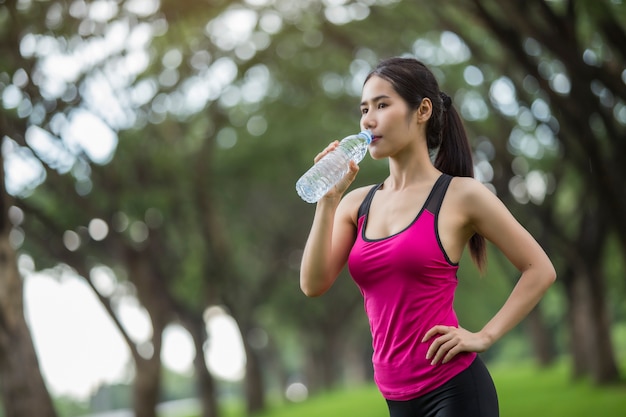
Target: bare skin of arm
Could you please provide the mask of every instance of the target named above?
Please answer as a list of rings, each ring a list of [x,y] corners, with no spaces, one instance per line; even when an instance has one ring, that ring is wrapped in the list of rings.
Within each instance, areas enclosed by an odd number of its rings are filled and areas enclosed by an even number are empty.
[[[359,169],[357,164],[351,161],[349,171],[339,184],[317,203],[316,209],[310,233],[305,246],[302,259],[300,273],[300,288],[307,296],[312,297],[322,295],[330,288],[345,265],[356,234],[356,218],[358,207],[365,196],[366,188],[357,189],[349,193],[342,199],[343,195],[356,176]],[[315,158],[315,163],[329,152],[335,149],[339,142],[333,142]]]
[[[453,257],[460,257],[460,251],[471,235],[478,233],[497,246],[508,259],[521,273],[519,280],[501,309],[495,315],[480,331],[473,333],[459,327],[435,326],[425,334],[423,343],[438,335],[432,343],[426,356],[433,364],[446,363],[459,353],[464,351],[483,352],[520,322],[533,309],[556,278],[556,273],[550,260],[535,239],[522,227],[498,198],[478,181],[467,178],[455,178],[451,183],[450,200],[443,203],[441,218],[448,218],[447,222],[439,225],[444,247],[449,248]]]

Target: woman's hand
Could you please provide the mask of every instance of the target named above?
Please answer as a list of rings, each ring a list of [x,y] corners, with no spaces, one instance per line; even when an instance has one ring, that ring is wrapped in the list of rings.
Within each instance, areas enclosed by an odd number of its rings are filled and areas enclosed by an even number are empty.
[[[437,325],[430,329],[425,335],[421,342],[425,342],[435,336],[439,335],[432,343],[427,352],[426,359],[431,360],[431,365],[435,365],[439,362],[443,364],[448,362],[459,353],[464,352],[482,352],[488,349],[490,343],[488,339],[479,333],[472,333],[460,327]]]
[[[353,160],[349,160],[349,167],[348,171],[340,181],[333,187],[329,191],[324,197],[341,197],[347,190],[356,177],[359,170],[359,166]],[[327,147],[314,158],[314,163],[316,163],[325,156],[329,153],[335,150],[339,146],[339,141],[335,141],[330,143]]]

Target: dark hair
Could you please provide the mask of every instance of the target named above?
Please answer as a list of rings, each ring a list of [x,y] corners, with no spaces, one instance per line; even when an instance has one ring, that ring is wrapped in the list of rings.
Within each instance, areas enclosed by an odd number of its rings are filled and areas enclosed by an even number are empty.
[[[410,109],[418,109],[424,98],[429,98],[432,103],[432,114],[426,129],[428,152],[436,153],[434,164],[436,168],[445,173],[454,176],[474,177],[472,153],[464,126],[460,117],[451,102],[451,98],[441,91],[434,75],[422,62],[412,58],[394,57],[380,62],[368,75],[365,82],[375,75],[390,82],[394,89],[406,102]],[[486,246],[484,237],[474,234],[470,239],[469,246],[472,257],[479,269],[483,270],[486,259]]]

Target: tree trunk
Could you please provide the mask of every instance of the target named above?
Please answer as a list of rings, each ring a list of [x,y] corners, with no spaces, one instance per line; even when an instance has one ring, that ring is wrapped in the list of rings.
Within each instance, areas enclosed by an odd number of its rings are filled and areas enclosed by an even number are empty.
[[[142,306],[146,309],[151,321],[152,328],[151,347],[151,352],[146,352],[143,346],[130,345],[135,362],[134,399],[133,404],[136,417],[156,417],[156,407],[158,403],[161,389],[161,372],[162,364],[161,360],[162,340],[163,332],[173,314],[172,304],[164,287],[165,283],[160,271],[154,268],[156,260],[149,256],[153,253],[149,250],[137,251],[127,248],[126,259],[130,279],[137,289],[137,297]]]
[[[583,341],[588,345],[586,349],[588,369],[590,375],[595,384],[606,384],[615,382],[620,379],[612,343],[609,315],[607,309],[602,251],[595,252],[588,246],[584,252],[585,268],[580,276],[576,276],[583,282],[575,282],[574,294],[585,300],[585,309],[589,317],[583,322],[589,326],[583,334],[578,334],[585,339],[578,339],[573,343],[579,343]],[[590,243],[595,243],[597,247],[604,247],[605,233],[599,233],[596,239],[588,235],[583,235],[581,240]],[[608,216],[601,220],[599,214],[591,215],[594,225],[591,227],[601,229]]]
[[[316,349],[309,345],[309,346],[304,349],[305,362],[303,368],[305,373],[303,382],[307,387],[310,394],[317,393],[323,390],[324,371],[321,365],[324,362],[326,353],[322,350]]]
[[[341,362],[345,351],[341,337],[340,336],[342,327],[333,328],[330,324],[320,325],[320,328],[311,334],[319,339],[308,340],[308,357],[306,370],[307,372],[307,380],[310,392],[316,392],[330,390],[337,386],[341,376],[341,371],[344,368]]]
[[[249,336],[254,326],[252,321],[248,318],[251,313],[241,308],[236,308],[234,303],[227,303],[231,315],[237,324],[240,334],[246,357],[245,375],[244,379],[246,408],[248,415],[258,414],[266,409],[265,392],[265,384],[263,372],[263,361],[262,352],[251,344]]]
[[[51,398],[43,380],[37,357],[28,327],[23,315],[22,296],[22,283],[15,260],[15,255],[4,235],[0,242],[0,375],[2,399],[6,416],[17,417],[30,417],[35,416],[48,417],[56,417]]]
[[[324,380],[323,379],[325,389],[329,390],[336,388],[341,378],[341,372],[343,369],[343,365],[342,361],[344,349],[343,348],[343,340],[340,336],[342,333],[341,328],[336,327],[328,329],[327,340],[327,345],[324,350],[325,351],[324,360],[322,363]]]
[[[619,381],[619,372],[615,358],[615,354],[611,337],[611,329],[609,315],[607,308],[606,295],[603,276],[604,272],[601,263],[599,261],[595,272],[588,277],[587,281],[590,295],[590,304],[591,314],[595,319],[594,326],[591,328],[592,332],[588,337],[590,340],[592,350],[588,360],[590,365],[590,376],[596,385],[608,384]]]
[[[245,380],[246,396],[247,412],[249,416],[265,410],[266,407],[264,391],[265,393],[265,387],[262,370],[262,360],[258,351],[253,348],[245,339],[245,335],[242,335],[243,344],[245,348],[246,358],[246,371]]]
[[[135,365],[136,371],[133,386],[133,408],[135,413],[135,417],[156,417],[156,406],[158,402],[161,384],[161,362],[159,358],[160,352],[155,350],[149,359],[141,358],[135,358]],[[154,338],[161,337],[161,335],[157,335],[155,330]]]
[[[198,393],[201,403],[201,417],[219,417],[220,415],[216,394],[215,382],[211,374],[208,369],[204,354],[204,347],[207,340],[207,335],[205,322],[201,317],[197,318],[190,313],[186,312],[181,314],[183,325],[191,334],[196,352],[193,363],[194,367],[196,384]]]
[[[576,379],[586,376],[591,366],[588,359],[594,354],[591,347],[590,336],[593,332],[594,322],[591,317],[591,305],[590,294],[586,286],[585,279],[579,274],[571,272],[566,281],[566,293],[568,300],[568,321],[570,332],[569,346],[571,350],[572,362],[572,375]]]
[[[8,215],[11,199],[7,193],[5,187],[4,169],[0,169],[0,327],[0,377],[2,400],[6,416],[11,417],[56,417],[51,398],[43,379],[33,343],[24,315],[23,306],[23,283],[17,265],[17,256],[9,241],[9,234],[12,228]],[[4,162],[0,152],[0,167],[4,167]]]
[[[563,280],[566,288],[571,336],[570,345],[572,352],[574,378],[589,374],[596,385],[610,383],[620,380],[611,339],[610,322],[607,312],[602,253],[606,238],[607,219],[610,217],[605,213],[596,213],[593,207],[586,207],[578,235],[578,247],[569,254],[569,263],[572,269],[567,272]]]
[[[552,337],[552,332],[547,327],[542,316],[540,306],[540,305],[531,311],[525,321],[526,329],[530,337],[535,359],[536,359],[540,367],[547,367],[553,363],[556,355],[556,350],[554,345],[554,341]]]

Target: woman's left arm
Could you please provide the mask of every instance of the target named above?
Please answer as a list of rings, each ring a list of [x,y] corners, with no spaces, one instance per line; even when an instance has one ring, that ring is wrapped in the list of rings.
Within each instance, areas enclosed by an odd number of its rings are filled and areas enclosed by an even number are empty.
[[[429,348],[427,358],[434,364],[439,362],[446,363],[457,354],[464,351],[483,352],[524,319],[537,304],[556,278],[556,273],[551,261],[538,243],[530,234],[513,216],[500,200],[482,184],[473,179],[457,178],[463,182],[462,198],[460,207],[464,208],[469,229],[481,235],[496,245],[515,267],[520,271],[521,275],[510,295],[502,307],[495,315],[480,331],[473,333],[461,328],[445,326],[436,326],[429,330],[423,338],[424,342],[434,336],[439,335]]]

